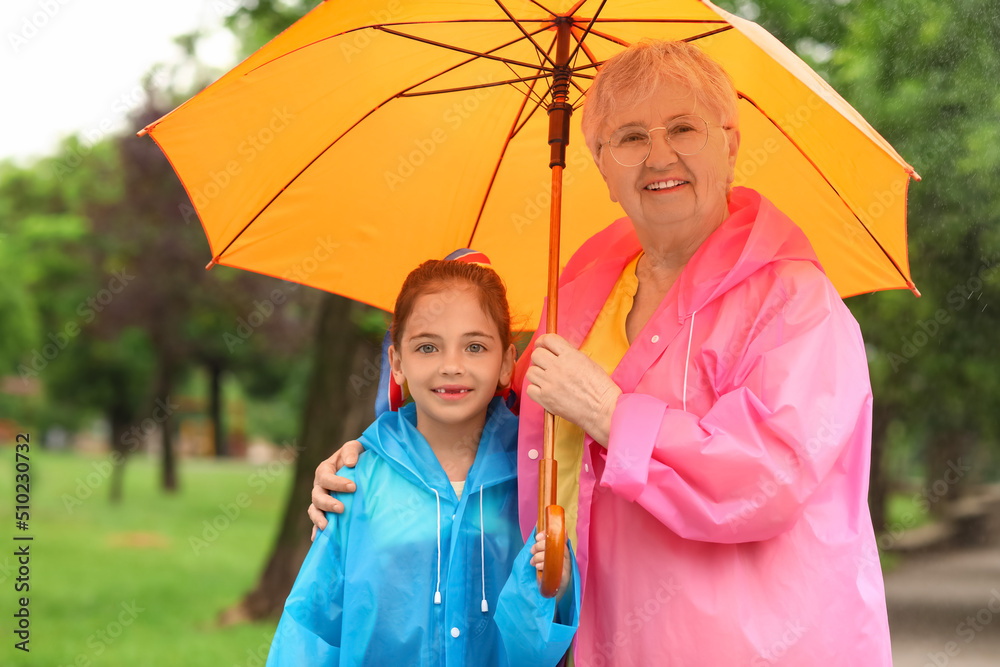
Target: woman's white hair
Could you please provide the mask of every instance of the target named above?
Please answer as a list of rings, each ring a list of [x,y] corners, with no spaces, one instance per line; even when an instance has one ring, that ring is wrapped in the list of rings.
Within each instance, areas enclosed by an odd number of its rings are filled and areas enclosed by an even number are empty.
[[[599,134],[608,117],[620,109],[632,108],[644,102],[664,85],[672,84],[688,87],[694,92],[700,104],[717,117],[706,119],[727,127],[738,126],[737,94],[731,79],[726,71],[697,47],[681,41],[643,40],[618,53],[603,64],[586,95],[581,122],[584,138],[595,159],[598,159],[601,144]]]

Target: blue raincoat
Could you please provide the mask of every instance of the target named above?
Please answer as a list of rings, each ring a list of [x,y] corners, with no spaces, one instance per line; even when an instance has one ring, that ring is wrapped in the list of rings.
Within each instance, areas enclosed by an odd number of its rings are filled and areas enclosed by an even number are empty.
[[[498,398],[490,404],[486,425],[461,498],[457,495],[429,445],[417,429],[414,405],[381,415],[360,438],[366,449],[355,468],[339,473],[356,481],[357,492],[337,495],[346,507],[343,515],[328,513],[329,526],[317,535],[288,598],[270,650],[267,667],[285,665],[462,666],[554,666],[569,647],[578,622],[580,579],[574,557],[572,591],[565,594],[559,608],[560,623],[553,622],[556,601],[541,597],[530,561],[530,543],[522,542],[517,517],[516,460],[517,420]]]

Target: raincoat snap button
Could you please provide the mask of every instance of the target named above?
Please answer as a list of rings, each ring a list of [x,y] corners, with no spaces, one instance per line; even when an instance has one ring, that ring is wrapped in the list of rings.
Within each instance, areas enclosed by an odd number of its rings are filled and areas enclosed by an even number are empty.
[[[651,342],[655,344],[656,343],[659,341],[659,336],[657,335],[653,335],[651,338]]]
[[[451,636],[454,638],[458,638],[460,634],[460,630],[456,627],[451,628]]]
[[[535,449],[530,449],[528,453],[528,457],[533,460],[537,459],[539,455],[537,450]]]

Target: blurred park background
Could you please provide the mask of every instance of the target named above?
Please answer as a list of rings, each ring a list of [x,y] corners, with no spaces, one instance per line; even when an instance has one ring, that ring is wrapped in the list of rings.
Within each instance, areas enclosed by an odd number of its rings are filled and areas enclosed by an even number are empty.
[[[155,143],[134,134],[222,74],[198,60],[199,32],[176,36],[182,57],[149,70],[124,132],[66,138],[51,155],[0,162],[0,486],[5,508],[14,496],[14,441],[19,432],[31,435],[31,654],[14,651],[8,626],[15,607],[16,558],[6,546],[0,556],[0,616],[6,619],[0,665],[262,665],[281,606],[310,540],[306,508],[315,465],[370,421],[385,315],[366,306],[275,279],[219,266],[206,273],[209,247],[184,191]],[[902,291],[849,298],[867,341],[875,401],[870,502],[886,572],[939,550],[981,549],[997,538],[997,484],[1000,479],[1000,356],[996,351],[1000,318],[1000,212],[1000,9],[994,0],[742,0],[717,4],[765,26],[824,76],[924,177],[909,192],[909,246],[913,278],[923,297]],[[300,0],[231,0],[216,2],[243,58],[313,6]],[[937,621],[941,641],[912,652],[915,665],[944,649],[962,615]],[[972,590],[986,610],[1000,583],[995,568]],[[30,89],[13,102],[30,106]]]

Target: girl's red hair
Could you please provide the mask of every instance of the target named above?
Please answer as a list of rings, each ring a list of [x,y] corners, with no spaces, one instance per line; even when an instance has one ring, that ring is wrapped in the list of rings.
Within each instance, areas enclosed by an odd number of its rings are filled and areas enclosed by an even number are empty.
[[[512,341],[510,312],[505,284],[495,271],[482,265],[459,261],[443,260],[428,260],[407,275],[396,301],[390,333],[393,343],[398,350],[401,344],[402,334],[416,301],[420,296],[441,292],[450,287],[466,285],[474,289],[484,313],[497,325],[503,350],[507,349]]]

